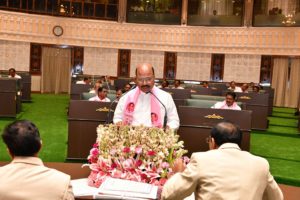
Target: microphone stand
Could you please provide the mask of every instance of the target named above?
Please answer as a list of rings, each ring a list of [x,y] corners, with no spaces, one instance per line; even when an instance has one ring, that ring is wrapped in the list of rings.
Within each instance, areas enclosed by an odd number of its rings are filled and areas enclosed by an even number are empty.
[[[165,106],[161,101],[153,92],[150,91],[146,93],[149,93],[156,98],[159,102],[164,108],[165,110],[164,121],[163,125],[163,129],[166,130],[167,118],[167,110]]]

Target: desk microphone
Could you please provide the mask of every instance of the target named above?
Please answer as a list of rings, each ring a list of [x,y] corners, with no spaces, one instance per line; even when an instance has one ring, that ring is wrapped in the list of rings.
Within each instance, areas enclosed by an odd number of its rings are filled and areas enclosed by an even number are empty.
[[[107,124],[108,124],[113,120],[110,120],[111,116],[111,112],[113,112],[112,108],[113,104],[117,102],[118,101],[117,97],[115,100],[111,102],[107,116],[106,123]],[[136,88],[136,85],[134,85],[131,89],[124,93],[123,93],[119,99],[129,92],[130,91]]]
[[[163,127],[164,131],[166,129],[167,119],[167,110],[165,106],[161,101],[153,92],[149,91],[146,93],[149,93],[155,97],[164,108],[165,110],[164,120]]]

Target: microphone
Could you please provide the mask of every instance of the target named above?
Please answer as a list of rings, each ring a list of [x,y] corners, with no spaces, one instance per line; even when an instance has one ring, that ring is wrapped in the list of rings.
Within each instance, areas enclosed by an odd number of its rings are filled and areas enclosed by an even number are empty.
[[[111,112],[113,112],[112,108],[113,104],[117,102],[118,101],[117,97],[115,100],[111,102],[107,116],[106,123],[104,124],[108,124],[113,120],[110,120],[111,116]],[[130,91],[136,88],[136,85],[134,85],[131,89],[124,93],[123,93],[119,99],[129,92]]]
[[[167,119],[167,110],[165,106],[157,96],[152,92],[151,93],[151,90],[146,93],[149,93],[155,97],[164,108],[165,110],[164,120],[163,127],[164,131],[166,129]]]

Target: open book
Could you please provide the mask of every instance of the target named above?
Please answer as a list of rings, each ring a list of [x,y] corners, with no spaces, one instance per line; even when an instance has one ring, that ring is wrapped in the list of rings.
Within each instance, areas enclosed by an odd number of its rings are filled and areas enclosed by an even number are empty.
[[[98,190],[98,194],[95,195],[95,198],[100,198],[121,199],[133,199],[131,200],[140,199],[157,199],[157,195],[158,187],[150,184],[132,181],[120,179],[112,178],[107,178],[101,185]]]

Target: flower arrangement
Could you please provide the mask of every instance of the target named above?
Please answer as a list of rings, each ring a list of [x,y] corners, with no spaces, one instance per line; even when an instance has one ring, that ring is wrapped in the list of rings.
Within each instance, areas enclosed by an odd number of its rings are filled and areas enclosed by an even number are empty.
[[[104,180],[108,177],[118,178],[148,183],[160,186],[163,186],[172,170],[171,166],[174,160],[181,158],[187,151],[183,149],[183,141],[178,141],[179,136],[171,129],[165,131],[159,128],[152,128],[141,126],[134,127],[132,126],[125,126],[107,125],[109,126],[99,125],[97,129],[98,136],[96,142],[93,146],[88,157],[89,165],[91,172],[88,178],[88,183],[90,186],[99,187]],[[184,161],[188,163],[188,158],[184,157]]]

